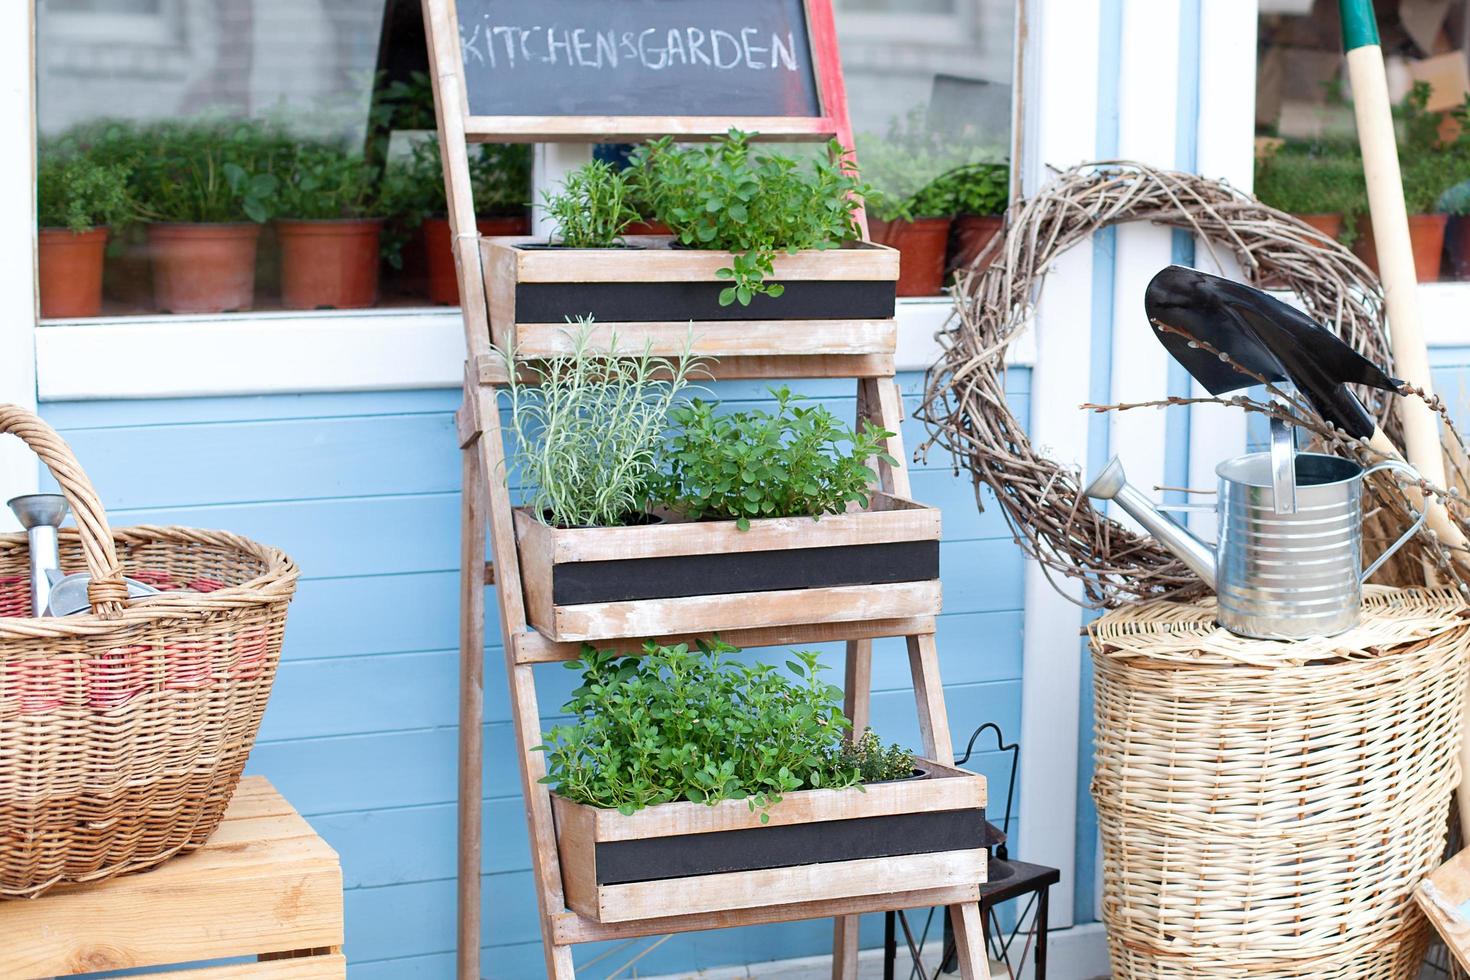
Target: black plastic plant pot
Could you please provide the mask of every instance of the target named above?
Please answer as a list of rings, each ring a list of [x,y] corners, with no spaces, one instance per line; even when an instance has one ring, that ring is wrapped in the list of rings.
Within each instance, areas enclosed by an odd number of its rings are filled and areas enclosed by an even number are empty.
[[[720,294],[730,283],[717,274],[734,263],[729,252],[672,247],[670,237],[629,237],[628,248],[585,249],[553,248],[526,238],[485,238],[482,243],[493,342],[503,350],[513,346],[520,358],[537,358],[568,352],[572,338],[567,321],[592,317],[602,343],[616,333],[621,349],[641,352],[647,343],[655,355],[678,356],[691,341],[694,354],[721,357],[827,355],[892,356],[896,344],[895,303],[899,253],[885,246],[858,241],[838,248],[777,255],[771,280],[782,284],[782,296],[755,295],[749,304],[720,305]]]
[[[525,509],[515,511],[526,605],[532,626],[547,639],[559,642],[593,642],[607,639],[705,634],[736,629],[753,622],[768,626],[838,622],[912,620],[936,615],[940,609],[939,554],[940,520],[937,509],[876,492],[867,507],[814,520],[808,517],[756,519],[742,532],[733,521],[687,521],[672,517],[656,525],[592,528],[555,528],[539,522]]]
[[[657,805],[628,815],[552,797],[567,906],[582,916],[606,923],[903,892],[976,887],[985,880],[988,836],[985,823],[986,787],[983,777],[920,759],[926,778],[870,784],[862,788],[808,790],[791,793],[767,810],[768,823],[742,799],[710,805],[686,802]]]

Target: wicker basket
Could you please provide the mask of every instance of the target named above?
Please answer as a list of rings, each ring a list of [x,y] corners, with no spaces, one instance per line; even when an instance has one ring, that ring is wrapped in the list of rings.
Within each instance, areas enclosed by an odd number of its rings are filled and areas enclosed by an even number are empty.
[[[1452,592],[1368,589],[1362,626],[1335,638],[1287,643],[1241,639],[1213,626],[1213,599],[1198,604],[1150,603],[1114,611],[1090,627],[1095,669],[1096,764],[1093,785],[1103,845],[1103,910],[1115,978],[1416,978],[1427,940],[1427,925],[1411,900],[1412,889],[1442,858],[1449,800],[1460,775],[1457,757],[1470,635],[1466,606]]]
[[[78,531],[61,532],[61,565],[67,571],[90,571],[92,612],[61,618],[30,618],[29,561],[25,535],[0,534],[0,899],[36,896],[58,883],[96,880],[147,868],[203,843],[219,822],[244,766],[270,692],[298,570],[284,553],[228,533],[172,527],[137,527],[111,532],[96,494],[68,447],[53,430],[30,412],[0,404],[0,431],[18,435],[42,457],[66,493]],[[170,594],[128,601],[123,574],[148,582]]]

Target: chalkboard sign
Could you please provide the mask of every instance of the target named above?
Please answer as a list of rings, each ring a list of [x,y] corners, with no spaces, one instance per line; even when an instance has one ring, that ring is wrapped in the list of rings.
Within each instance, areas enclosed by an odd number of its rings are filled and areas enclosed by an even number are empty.
[[[804,0],[457,0],[458,30],[471,116],[641,116],[823,117]]]

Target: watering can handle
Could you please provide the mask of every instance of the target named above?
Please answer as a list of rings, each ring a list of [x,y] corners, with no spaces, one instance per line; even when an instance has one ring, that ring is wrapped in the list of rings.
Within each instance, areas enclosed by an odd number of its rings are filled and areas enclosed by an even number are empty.
[[[1366,582],[1381,566],[1422,528],[1427,518],[1427,508],[1416,511],[1418,520],[1373,562],[1360,576],[1360,582]],[[1412,482],[1420,482],[1423,478],[1414,467],[1403,461],[1391,459],[1380,462],[1366,469],[1362,474],[1363,480],[1374,473],[1386,470],[1393,470],[1404,475]]]

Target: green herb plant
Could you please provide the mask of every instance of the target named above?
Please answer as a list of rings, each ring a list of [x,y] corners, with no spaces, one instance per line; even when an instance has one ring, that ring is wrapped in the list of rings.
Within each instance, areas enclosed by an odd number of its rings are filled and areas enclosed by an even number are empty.
[[[716,638],[695,647],[645,644],[642,656],[625,656],[584,645],[581,660],[565,666],[582,672],[582,683],[561,710],[572,718],[543,735],[548,773],[542,780],[571,801],[631,813],[648,806],[682,800],[710,804],[741,798],[768,823],[768,809],[790,791],[858,785],[862,774],[845,747],[850,725],[841,708],[841,690],[821,679],[822,667],[815,652],[794,651],[783,672],[768,664],[746,663],[731,656],[739,651]]]
[[[986,216],[1003,214],[1009,202],[1009,166],[1001,163],[968,163],[955,168],[937,177],[927,188],[927,193],[942,200],[943,204],[937,205],[942,213]]]
[[[381,192],[382,212],[391,218],[383,237],[384,256],[394,268],[402,268],[402,249],[427,218],[446,215],[447,203],[443,171],[437,142],[434,138],[416,142],[405,157],[392,161],[385,170]],[[469,166],[471,192],[478,217],[498,217],[524,212],[530,198],[531,160],[529,147],[524,144],[481,144],[470,147]]]
[[[856,138],[865,178],[871,186],[866,201],[870,216],[882,221],[904,221],[961,214],[1000,214],[1008,202],[1008,169],[1000,149],[986,146],[973,139],[934,129],[926,124],[922,108],[918,108],[892,121],[885,136],[865,132]]]
[[[141,217],[148,221],[218,223],[249,221],[264,222],[272,215],[280,185],[278,170],[295,152],[295,141],[285,134],[258,123],[246,121],[162,123],[149,127],[144,133],[145,142],[133,173],[133,194]]]
[[[1367,210],[1366,188],[1360,159],[1325,146],[1298,147],[1289,145],[1255,162],[1254,192],[1263,203],[1294,215],[1323,214],[1343,214],[1343,238],[1349,240],[1356,230],[1356,219]]]
[[[544,208],[556,226],[555,243],[572,248],[607,248],[621,245],[623,230],[641,217],[633,206],[633,191],[629,173],[603,160],[595,160],[567,175],[560,192],[544,194]]]
[[[867,507],[875,474],[871,466],[879,461],[898,465],[883,444],[893,434],[865,420],[856,432],[822,406],[802,406],[803,398],[784,387],[770,390],[776,400],[775,411],[753,410],[720,414],[712,404],[696,399],[671,411],[674,426],[664,453],[667,468],[652,479],[654,498],[693,519],[734,519],[740,530],[747,530],[752,518],[807,516],[842,513],[852,502]]]
[[[841,759],[845,767],[857,769],[863,783],[870,783],[909,778],[915,774],[916,767],[914,753],[896,743],[885,746],[871,728],[866,728],[861,736],[848,742],[842,749]]]
[[[703,371],[705,361],[685,355],[675,360],[652,356],[647,345],[640,355],[619,350],[616,334],[609,338],[605,349],[593,347],[593,322],[583,318],[572,335],[571,353],[525,364],[516,364],[512,352],[502,353],[512,383],[507,388],[515,448],[512,461],[527,486],[526,504],[539,520],[560,527],[616,526],[637,518],[645,510],[669,416],[693,376]]]
[[[361,157],[339,146],[327,144],[301,144],[291,158],[279,188],[275,211],[277,216],[290,219],[317,220],[371,217],[381,214],[383,203],[379,196],[379,173]]]
[[[667,137],[639,148],[632,157],[639,200],[652,210],[652,217],[667,224],[681,243],[689,247],[734,252],[733,264],[716,273],[731,284],[720,291],[719,304],[748,306],[755,295],[780,296],[785,287],[767,279],[774,274],[774,258],[780,252],[837,248],[845,241],[860,238],[855,213],[867,189],[856,174],[850,152],[832,140],[825,155],[814,155],[805,165],[781,154],[753,152],[749,135],[733,129],[724,137],[700,147],[679,148]]]
[[[79,233],[124,222],[131,215],[131,203],[127,186],[129,171],[121,164],[96,162],[85,155],[59,156],[43,152],[38,169],[37,199],[39,224],[43,227],[61,227]]]

